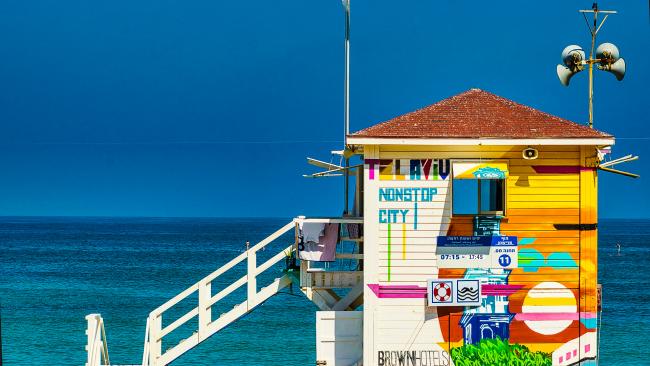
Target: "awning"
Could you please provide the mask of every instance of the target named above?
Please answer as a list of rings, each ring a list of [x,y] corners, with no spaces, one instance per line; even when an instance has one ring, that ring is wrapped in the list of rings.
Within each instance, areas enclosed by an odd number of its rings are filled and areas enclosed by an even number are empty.
[[[452,172],[455,179],[504,179],[508,177],[508,164],[505,162],[453,162]]]

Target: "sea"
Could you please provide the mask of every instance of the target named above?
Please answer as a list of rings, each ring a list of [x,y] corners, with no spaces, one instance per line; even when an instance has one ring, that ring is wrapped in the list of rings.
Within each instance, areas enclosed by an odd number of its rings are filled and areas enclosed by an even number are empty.
[[[0,333],[2,341],[2,365],[81,365],[85,363],[86,315],[99,312],[104,319],[111,364],[136,364],[141,363],[146,321],[149,312],[244,251],[248,242],[253,245],[291,220],[280,218],[156,218],[0,217]],[[603,308],[601,333],[600,366],[650,365],[650,220],[601,220],[599,226],[599,281],[603,286]],[[295,288],[287,288],[233,325],[226,328],[176,361],[173,365],[313,365],[315,361],[315,307]],[[245,263],[215,281],[213,294],[245,273]],[[273,255],[294,240],[288,233],[260,253],[260,262]],[[225,298],[216,312],[225,312],[245,298],[244,288]],[[163,322],[167,324],[197,305],[193,297],[184,301]],[[282,275],[283,261],[260,278],[261,286]],[[177,340],[191,335],[195,324],[188,324],[172,334]],[[619,255],[616,243],[622,247]]]

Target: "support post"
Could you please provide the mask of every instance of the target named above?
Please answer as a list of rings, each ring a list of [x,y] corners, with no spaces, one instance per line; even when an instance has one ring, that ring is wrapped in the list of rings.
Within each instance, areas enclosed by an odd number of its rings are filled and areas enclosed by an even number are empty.
[[[345,158],[344,173],[344,209],[343,214],[344,216],[349,214],[349,180],[350,182],[349,175],[350,177],[349,168],[349,158]]]
[[[162,353],[162,340],[160,336],[162,329],[162,316],[163,315],[159,314],[154,316],[150,316],[149,325],[150,323],[149,344],[149,361],[150,365],[157,365],[158,360]]]
[[[86,344],[87,357],[86,366],[100,366],[100,347],[98,347],[97,341],[100,336],[99,323],[100,314],[90,314],[86,316],[87,324],[87,328],[86,332],[87,338],[87,346]]]
[[[247,309],[250,310],[255,307],[256,303],[257,294],[256,271],[257,266],[256,263],[256,252],[253,250],[247,250]]]
[[[212,322],[211,308],[208,304],[211,298],[212,293],[211,288],[211,282],[200,281],[199,285],[198,292],[199,299],[198,304],[199,309],[198,314],[199,321],[198,325],[199,329],[199,339],[202,340],[207,338],[207,326]]]
[[[355,192],[354,205],[353,216],[358,217],[363,216],[363,196],[364,174],[364,169],[363,165],[355,170]]]
[[[87,355],[87,359],[86,366],[93,366],[110,365],[110,361],[106,341],[106,336],[102,318],[100,314],[91,314],[86,316],[87,324],[87,328],[86,332],[87,338],[87,343],[86,347]]]

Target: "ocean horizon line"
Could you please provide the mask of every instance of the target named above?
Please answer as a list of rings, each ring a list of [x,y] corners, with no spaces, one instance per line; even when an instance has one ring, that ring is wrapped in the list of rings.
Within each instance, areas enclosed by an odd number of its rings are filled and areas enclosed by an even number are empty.
[[[4,219],[27,218],[56,218],[54,219],[69,218],[73,219],[76,218],[82,219],[86,218],[107,219],[290,219],[297,216],[228,216],[158,216],[136,215],[0,215],[0,220]],[[612,221],[632,221],[636,220],[641,221],[650,221],[650,217],[599,217],[599,220]],[[311,215],[304,215],[308,217],[335,217],[328,215],[319,215],[315,216]]]

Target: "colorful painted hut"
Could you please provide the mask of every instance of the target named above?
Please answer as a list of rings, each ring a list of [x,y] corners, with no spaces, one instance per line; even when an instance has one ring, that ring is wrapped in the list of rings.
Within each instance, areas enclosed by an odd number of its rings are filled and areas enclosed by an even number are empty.
[[[472,357],[524,359],[526,365],[571,365],[595,359],[597,350],[597,164],[604,148],[615,143],[611,135],[534,109],[478,89],[472,89],[453,97],[351,134],[347,142],[353,150],[364,155],[364,250],[363,365],[463,365]]]
[[[597,165],[614,141],[612,136],[474,88],[443,101],[351,134],[342,156],[360,155],[364,162],[348,169],[356,178],[354,209],[338,218],[308,218],[300,216],[245,251],[150,313],[147,322],[142,365],[165,366],[292,284],[319,308],[316,314],[316,364],[330,366],[372,365],[376,366],[549,365],[558,366],[593,363],[598,351],[597,220]],[[109,364],[101,315],[88,315],[88,366]],[[334,175],[344,167],[311,159],[311,163],[328,170],[313,176]],[[279,251],[264,250],[271,242],[288,239],[295,242]],[[260,275],[269,271],[281,274],[269,284],[260,283],[270,277]],[[191,336],[180,340],[175,334],[189,327]],[[188,311],[181,304],[190,300],[198,305]],[[239,278],[226,286],[221,275]]]

